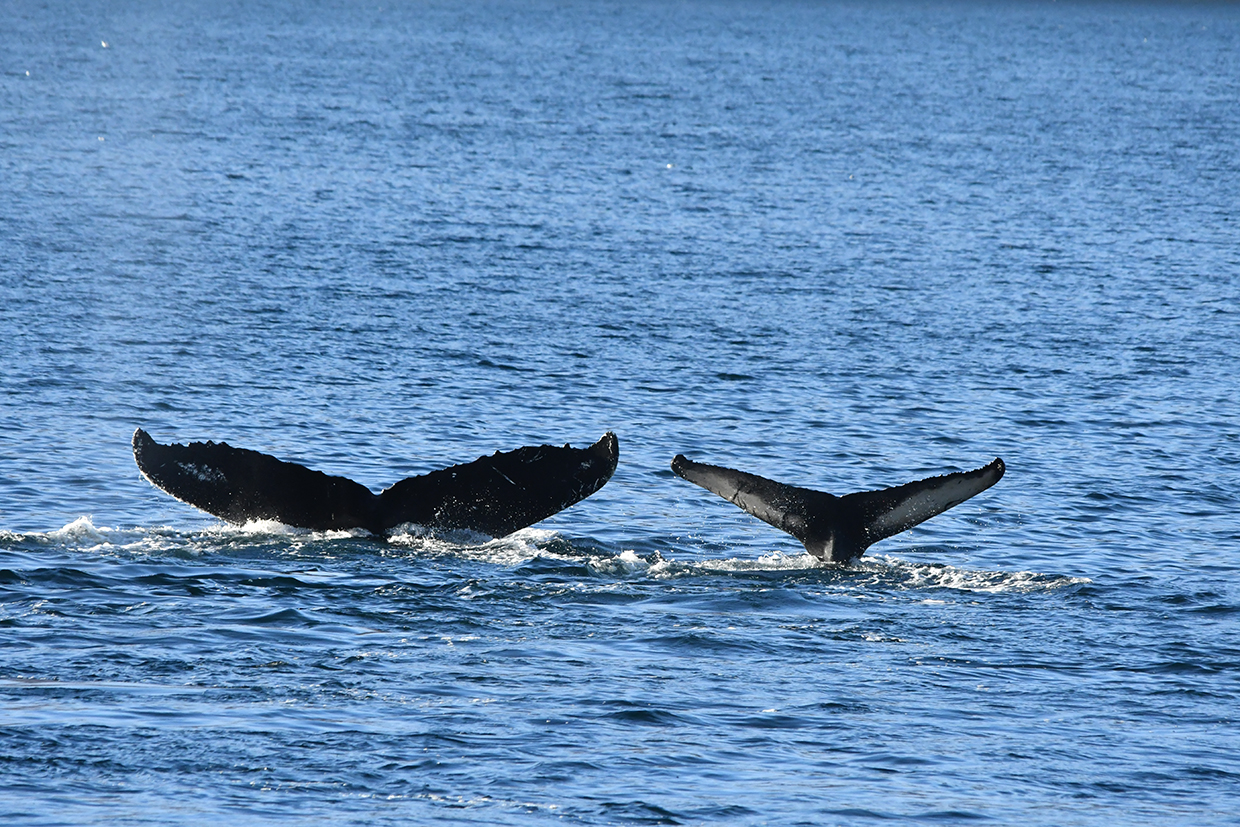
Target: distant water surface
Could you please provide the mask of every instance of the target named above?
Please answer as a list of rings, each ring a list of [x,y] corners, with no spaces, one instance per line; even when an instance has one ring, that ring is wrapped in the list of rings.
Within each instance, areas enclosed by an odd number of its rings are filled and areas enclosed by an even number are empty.
[[[1231,4],[679,2],[39,3],[16,0],[0,9],[0,809],[12,824],[952,824],[1236,824],[1240,801],[1240,226],[1240,12]],[[621,467],[599,494],[537,526],[499,540],[401,531],[388,539],[221,523],[155,490],[137,474],[128,441],[139,425],[161,441],[226,440],[382,488],[403,477],[526,444],[588,444],[608,429],[620,434]],[[1009,473],[994,489],[839,568],[818,564],[791,539],[669,472],[676,452],[840,494],[1005,460]]]

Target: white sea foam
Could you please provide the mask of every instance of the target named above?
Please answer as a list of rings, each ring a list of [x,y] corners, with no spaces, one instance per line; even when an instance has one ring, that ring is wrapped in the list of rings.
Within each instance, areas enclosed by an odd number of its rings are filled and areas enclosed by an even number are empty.
[[[46,534],[48,539],[65,543],[81,544],[85,542],[91,542],[95,544],[101,544],[109,541],[103,532],[94,526],[91,516],[82,516],[59,529]]]
[[[826,565],[807,552],[799,554],[787,554],[780,552],[773,552],[754,559],[745,559],[737,558],[703,561],[697,564],[699,568],[706,571],[729,572],[753,572],[758,571],[769,572],[806,570],[819,568]]]
[[[867,557],[846,566],[824,563],[811,555],[775,552],[756,558],[725,558],[685,562],[667,558],[656,553],[646,560],[629,549],[616,556],[592,556],[587,563],[591,571],[601,575],[625,577],[636,576],[664,579],[720,574],[734,574],[824,571],[837,573],[841,584],[858,585],[866,583],[888,588],[894,586],[912,590],[937,589],[987,593],[1044,591],[1092,582],[1086,578],[1044,574],[1030,571],[1007,572],[964,569],[945,564],[920,564],[883,556]]]
[[[724,558],[699,561],[679,561],[665,556],[658,552],[644,558],[632,550],[624,550],[617,556],[597,555],[589,557],[587,564],[591,571],[603,575],[619,576],[638,575],[660,579],[730,573],[799,571],[815,569],[825,565],[808,553],[791,555],[775,552],[756,558]]]
[[[608,556],[604,555],[592,556],[588,559],[586,565],[591,572],[602,575],[619,576],[638,574],[646,575],[651,574],[664,562],[660,559],[654,562],[641,558],[633,550],[624,550],[617,556]]]
[[[60,528],[51,531],[18,533],[9,531],[0,532],[0,539],[12,542],[30,542],[80,551],[104,554],[116,551],[146,551],[170,548],[184,541],[170,528],[123,528],[95,526],[92,517],[86,515],[76,519]]]
[[[961,591],[990,593],[1043,591],[1090,583],[1088,578],[1044,574],[1030,571],[989,571],[965,569],[942,563],[912,563],[895,558],[880,555],[863,559],[855,567],[881,576],[885,579],[894,579],[911,589],[930,589],[939,588]]]
[[[206,529],[204,533],[210,536],[233,538],[243,537],[282,537],[310,541],[328,541],[370,536],[364,529],[334,530],[315,530],[290,526],[275,520],[263,520],[251,520],[241,525],[221,522]]]
[[[404,524],[396,528],[388,537],[388,542],[393,545],[436,556],[451,556],[503,566],[517,566],[541,556],[562,559],[569,558],[541,547],[557,536],[555,531],[528,527],[501,538],[493,538],[485,534],[462,529],[448,531],[428,529],[415,524]]]
[[[204,533],[188,534],[168,526],[138,527],[127,528],[96,526],[89,515],[77,518],[59,529],[45,532],[0,532],[0,539],[18,542],[29,542],[81,552],[90,552],[103,555],[118,553],[174,552],[195,554],[202,550]],[[221,533],[210,528],[205,537],[208,545],[218,542]]]
[[[669,579],[714,575],[821,571],[837,573],[841,584],[913,590],[946,590],[977,593],[1038,592],[1090,583],[1090,579],[1026,571],[991,571],[963,568],[943,563],[916,563],[883,555],[868,555],[846,566],[826,564],[807,553],[791,554],[776,551],[756,558],[735,557],[688,561],[674,559],[657,552],[643,556],[628,548],[617,554],[579,554],[552,529],[527,528],[499,539],[468,530],[441,531],[408,524],[399,527],[387,537],[390,546],[419,556],[450,557],[512,568],[540,559],[585,565],[591,573],[603,577]],[[95,526],[90,516],[83,516],[52,532],[0,532],[0,540],[11,542],[29,541],[103,553],[125,552],[134,553],[169,552],[196,555],[218,544],[260,539],[285,540],[295,550],[306,544],[370,537],[364,530],[334,531],[311,531],[268,520],[251,521],[239,526],[221,522],[189,535],[169,527],[121,529]]]

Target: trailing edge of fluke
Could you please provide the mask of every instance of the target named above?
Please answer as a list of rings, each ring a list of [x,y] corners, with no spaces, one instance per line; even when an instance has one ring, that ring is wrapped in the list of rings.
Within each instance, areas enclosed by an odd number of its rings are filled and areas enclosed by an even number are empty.
[[[140,428],[133,433],[133,451],[138,468],[151,483],[176,498],[229,522],[243,524],[252,520],[274,520],[291,526],[318,530],[362,528],[378,535],[406,522],[434,529],[465,529],[499,537],[541,521],[597,492],[611,477],[619,461],[618,437],[609,431],[593,445],[584,449],[543,445],[496,453],[473,461],[402,480],[377,495],[353,480],[330,475],[261,453],[214,442],[161,445]]]
[[[998,458],[980,469],[943,475],[880,490],[854,493],[839,497],[823,492],[789,485],[734,469],[694,462],[678,454],[670,464],[675,474],[724,498],[748,513],[798,539],[812,555],[828,562],[845,562],[860,556],[872,544],[906,530],[963,502],[995,484],[1005,473],[1005,464]]]

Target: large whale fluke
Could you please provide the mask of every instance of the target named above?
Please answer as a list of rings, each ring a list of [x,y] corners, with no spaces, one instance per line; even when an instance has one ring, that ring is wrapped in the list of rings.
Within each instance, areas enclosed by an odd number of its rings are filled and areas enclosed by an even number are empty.
[[[971,471],[953,473],[880,490],[855,493],[840,497],[810,489],[793,486],[737,470],[694,462],[678,454],[670,464],[675,474],[721,496],[750,514],[790,534],[803,543],[809,553],[828,562],[845,562],[859,556],[874,543],[908,529],[980,493],[996,483],[1006,471],[1003,461],[998,458],[984,467]]]
[[[595,493],[612,477],[619,459],[618,438],[610,431],[589,448],[543,446],[518,448],[401,481],[377,495],[359,483],[261,453],[214,442],[161,445],[140,428],[133,435],[134,458],[141,472],[151,483],[176,498],[227,521],[240,524],[253,520],[273,520],[292,526],[317,530],[362,528],[378,535],[402,523],[414,523],[435,529],[466,529],[499,537],[541,521]]]

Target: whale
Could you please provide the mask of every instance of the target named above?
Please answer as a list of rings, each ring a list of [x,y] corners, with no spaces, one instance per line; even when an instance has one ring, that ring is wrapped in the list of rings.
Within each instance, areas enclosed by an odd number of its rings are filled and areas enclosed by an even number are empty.
[[[466,530],[498,538],[539,522],[583,500],[602,488],[615,472],[620,454],[617,436],[609,431],[587,449],[546,445],[522,447],[402,480],[377,494],[358,482],[223,442],[159,443],[139,427],[132,438],[133,456],[142,475],[155,486],[177,499],[233,524],[260,520],[272,520],[289,526],[315,530],[364,530],[379,536],[402,524],[414,524],[434,530]]]
[[[731,468],[694,462],[679,454],[670,463],[674,474],[722,497],[753,516],[797,538],[811,555],[827,562],[845,563],[861,556],[871,545],[915,526],[975,496],[995,484],[1005,474],[1005,465],[1000,457],[978,469],[941,475],[892,487],[837,496],[812,489],[794,486]]]

